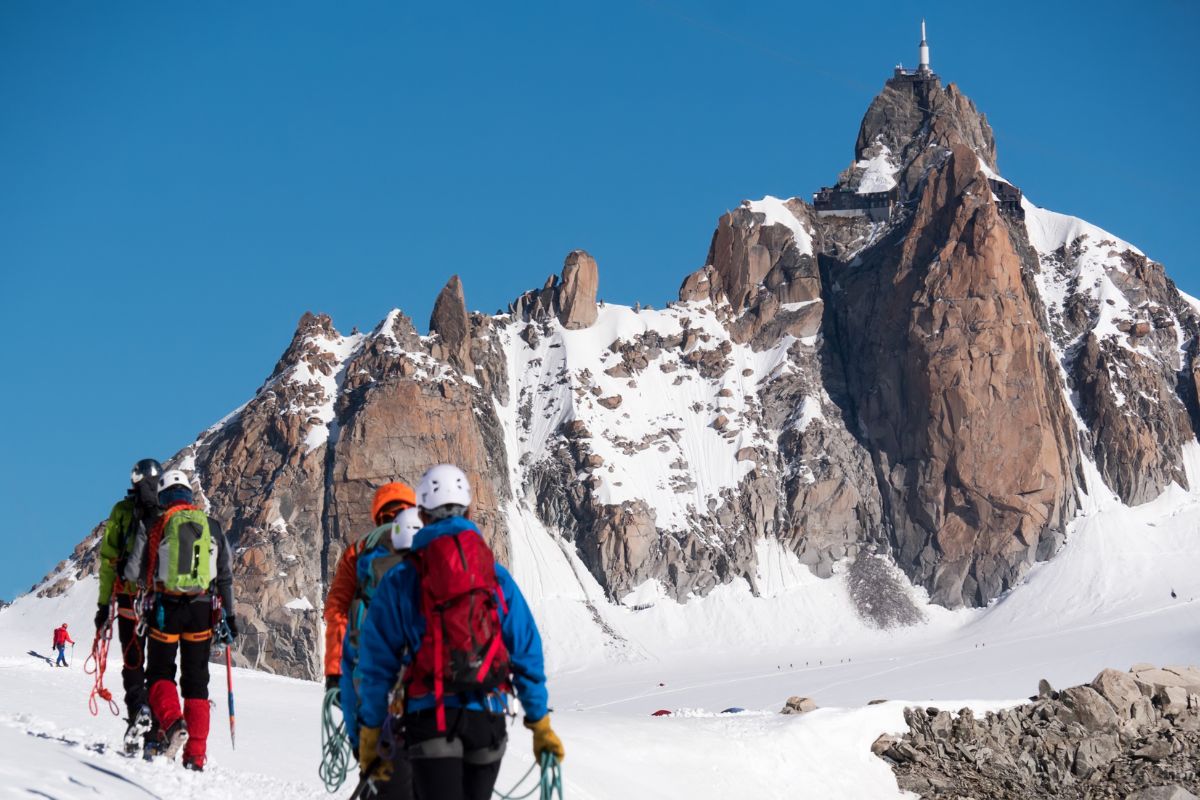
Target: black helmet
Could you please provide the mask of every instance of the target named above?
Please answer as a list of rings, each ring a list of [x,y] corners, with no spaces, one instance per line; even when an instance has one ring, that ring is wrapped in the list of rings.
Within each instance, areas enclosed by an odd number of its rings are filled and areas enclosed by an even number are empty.
[[[131,471],[131,483],[136,486],[144,479],[148,478],[152,480],[153,485],[157,488],[157,482],[163,472],[161,464],[157,460],[151,459],[142,459],[135,464]]]

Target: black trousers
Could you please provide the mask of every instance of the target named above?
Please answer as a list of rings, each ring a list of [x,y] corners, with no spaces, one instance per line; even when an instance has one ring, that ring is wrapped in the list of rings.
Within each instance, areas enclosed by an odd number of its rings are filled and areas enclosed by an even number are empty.
[[[151,688],[159,680],[175,681],[176,655],[178,651],[180,677],[178,683],[180,695],[186,699],[208,699],[209,659],[211,648],[212,608],[210,595],[204,594],[194,598],[160,595],[153,614],[149,621],[150,633],[147,649],[146,685]]]
[[[146,636],[136,637],[136,624],[133,618],[133,595],[118,594],[117,599],[118,605],[117,632],[123,656],[121,674],[125,693],[124,702],[128,713],[128,717],[131,721],[141,707],[148,704],[148,697],[145,670],[144,671]]]
[[[489,800],[498,776],[507,738],[504,715],[481,711],[446,708],[446,732],[438,733],[434,709],[419,711],[405,716],[405,736],[412,765],[414,786],[417,797],[427,800]]]

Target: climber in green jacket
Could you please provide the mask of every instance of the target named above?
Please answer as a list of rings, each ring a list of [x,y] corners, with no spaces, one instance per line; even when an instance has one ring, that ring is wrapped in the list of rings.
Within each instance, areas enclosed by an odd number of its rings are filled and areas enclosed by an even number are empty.
[[[161,513],[158,500],[158,483],[163,471],[159,462],[153,459],[142,459],[136,463],[131,472],[131,486],[125,497],[114,505],[106,522],[100,550],[98,610],[94,619],[98,632],[109,622],[112,597],[116,596],[117,617],[115,621],[122,654],[122,675],[128,726],[125,736],[125,750],[132,752],[140,748],[145,735],[151,731],[152,720],[144,674],[145,650],[145,634],[138,636],[134,603],[139,588],[135,580],[127,580],[124,574],[126,565],[136,545],[144,547],[147,533]]]

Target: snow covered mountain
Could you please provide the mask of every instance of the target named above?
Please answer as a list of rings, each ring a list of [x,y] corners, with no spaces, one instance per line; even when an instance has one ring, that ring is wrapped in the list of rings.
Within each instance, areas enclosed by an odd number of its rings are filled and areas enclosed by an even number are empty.
[[[430,463],[453,460],[469,471],[477,488],[478,518],[501,559],[513,564],[544,604],[560,665],[587,662],[595,652],[617,660],[646,658],[637,615],[654,607],[656,620],[672,616],[675,601],[714,596],[771,598],[803,587],[812,612],[875,628],[916,623],[943,608],[986,605],[1058,552],[1082,504],[1111,491],[1128,506],[1189,485],[1184,454],[1196,436],[1199,315],[1156,264],[1131,245],[1078,219],[1040,209],[1000,175],[989,122],[954,85],[897,73],[864,116],[851,167],[810,203],[798,198],[749,201],[719,219],[704,266],[684,279],[677,300],[658,310],[597,303],[598,266],[584,251],[569,253],[562,271],[497,315],[468,313],[462,283],[453,276],[437,299],[426,337],[397,309],[368,334],[341,335],[328,317],[305,313],[287,350],[256,395],[174,456],[236,543],[240,610],[246,618],[238,663],[301,678],[319,674],[323,588],[344,544],[367,529],[373,488],[393,478],[415,481]],[[44,595],[60,594],[95,569],[95,532],[41,587]],[[712,602],[732,619],[702,624],[773,625],[754,602]],[[685,613],[662,630],[665,644],[695,641],[697,617]],[[721,641],[758,634],[728,630]]]
[[[590,799],[751,797],[808,800],[899,800],[913,796],[899,789],[895,774],[870,750],[878,735],[905,732],[905,707],[972,708],[978,716],[1011,706],[1033,693],[1040,677],[1060,688],[1091,680],[1103,669],[1147,661],[1161,665],[1200,663],[1200,491],[1171,486],[1157,500],[1131,508],[1107,491],[1088,496],[1059,557],[1031,568],[1019,589],[987,608],[950,610],[921,602],[924,623],[900,631],[877,629],[856,617],[849,573],[820,580],[779,544],[763,541],[756,574],[757,598],[743,581],[733,581],[685,603],[661,602],[641,610],[606,605],[598,584],[577,578],[578,559],[535,520],[511,533],[513,565],[546,635],[555,723],[567,747],[565,797]],[[66,581],[58,597],[23,596],[0,614],[0,792],[0,796],[73,798],[154,796],[180,799],[329,797],[318,779],[320,684],[235,668],[238,747],[233,751],[224,725],[224,668],[215,664],[210,689],[215,708],[208,769],[200,774],[118,755],[124,724],[103,710],[94,718],[86,710],[92,678],[81,670],[86,643],[76,648],[71,669],[54,669],[45,656],[52,629],[65,621],[78,639],[89,630],[96,579]],[[532,762],[527,731],[515,724],[497,788],[512,788]],[[590,599],[606,625],[625,638],[620,651],[602,647],[586,606]],[[777,713],[791,694],[814,698],[819,710],[797,716]],[[1185,468],[1193,480],[1200,479],[1200,445],[1187,447]],[[1025,797],[1068,796],[1030,792]],[[349,783],[336,796],[349,796]]]

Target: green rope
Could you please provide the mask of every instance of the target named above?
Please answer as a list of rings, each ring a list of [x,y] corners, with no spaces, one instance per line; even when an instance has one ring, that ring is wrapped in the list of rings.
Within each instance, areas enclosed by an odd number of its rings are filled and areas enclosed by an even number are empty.
[[[540,792],[537,800],[554,800],[556,795],[559,800],[563,800],[563,785],[560,762],[551,753],[543,751],[540,758],[540,777],[538,782],[524,794],[515,794],[539,764],[532,764],[527,771],[506,794],[496,789],[492,791],[499,800],[526,800],[533,796],[535,792]]]
[[[344,784],[349,770],[350,762],[353,756],[345,729],[344,718],[335,719],[333,710],[336,706],[340,711],[340,698],[339,689],[327,689],[322,706],[322,758],[318,771],[319,775],[329,793],[334,793]]]

